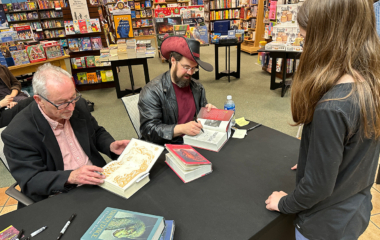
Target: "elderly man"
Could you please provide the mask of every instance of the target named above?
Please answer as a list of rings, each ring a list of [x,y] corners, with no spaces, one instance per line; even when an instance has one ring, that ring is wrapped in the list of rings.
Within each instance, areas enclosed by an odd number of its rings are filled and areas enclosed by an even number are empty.
[[[198,82],[193,81],[191,77],[197,70],[198,65],[207,71],[213,71],[213,66],[200,60],[200,45],[198,41],[186,39],[179,36],[167,37],[162,43],[161,50],[162,55],[171,62],[171,69],[149,82],[142,90],[140,96],[138,105],[140,113],[140,131],[144,139],[158,144],[173,143],[183,143],[182,135],[196,135],[200,133],[202,125],[194,120],[201,107],[216,108],[211,104],[207,104],[204,87]]]
[[[99,151],[114,159],[123,152],[129,141],[127,140],[116,141],[103,127],[99,126],[88,110],[85,100],[81,99],[81,94],[76,91],[71,75],[64,70],[50,64],[45,64],[38,69],[33,78],[34,102],[17,114],[7,128],[3,131],[2,136],[5,145],[4,152],[9,164],[11,173],[20,185],[22,192],[36,202],[58,193],[66,192],[79,184],[88,184],[97,185],[103,183],[105,176],[101,175],[102,168],[106,163]]]

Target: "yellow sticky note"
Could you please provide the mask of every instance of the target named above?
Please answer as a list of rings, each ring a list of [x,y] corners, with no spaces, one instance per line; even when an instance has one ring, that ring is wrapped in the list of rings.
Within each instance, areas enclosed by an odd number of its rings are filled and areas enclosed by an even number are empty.
[[[249,121],[246,121],[244,117],[237,119],[235,119],[236,125],[237,123],[240,127],[245,126],[249,124]]]

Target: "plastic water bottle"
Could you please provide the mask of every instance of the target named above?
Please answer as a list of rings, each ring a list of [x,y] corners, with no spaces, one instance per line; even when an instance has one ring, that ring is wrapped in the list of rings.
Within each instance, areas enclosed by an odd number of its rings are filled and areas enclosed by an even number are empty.
[[[235,104],[233,100],[232,101],[232,97],[233,96],[229,95],[227,96],[227,100],[224,105],[224,110],[232,110],[234,111],[234,115],[231,121],[233,127],[235,124]]]

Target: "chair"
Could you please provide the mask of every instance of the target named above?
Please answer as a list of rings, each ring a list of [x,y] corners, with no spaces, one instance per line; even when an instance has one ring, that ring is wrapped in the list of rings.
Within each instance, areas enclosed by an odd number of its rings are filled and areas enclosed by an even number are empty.
[[[142,136],[140,132],[140,116],[138,106],[139,94],[135,94],[137,95],[126,96],[128,97],[122,97],[122,101],[125,107],[131,122],[137,134],[139,139],[141,139]]]
[[[30,205],[34,203],[34,201],[29,198],[25,195],[16,189],[16,187],[18,184],[17,182],[13,184],[4,192],[9,196],[13,198],[26,206]],[[7,169],[9,171],[10,171],[9,166],[5,157],[3,150],[4,148],[4,144],[0,136],[0,156],[0,157],[4,165]],[[4,127],[0,129],[0,134],[1,136],[2,131],[7,127]]]

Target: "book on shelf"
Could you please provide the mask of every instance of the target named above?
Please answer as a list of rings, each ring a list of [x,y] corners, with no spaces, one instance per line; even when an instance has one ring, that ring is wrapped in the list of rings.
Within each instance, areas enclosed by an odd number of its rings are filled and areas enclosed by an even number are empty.
[[[194,180],[206,175],[212,172],[212,164],[205,158],[189,145],[176,145],[166,144],[165,147],[170,152],[166,154],[166,162],[169,166],[177,175],[184,183],[187,183]]]
[[[77,84],[80,85],[89,83],[87,81],[87,72],[79,72],[81,73],[77,73]]]
[[[165,220],[165,228],[162,233],[160,239],[161,240],[173,240],[175,228],[175,224],[174,220]]]
[[[91,37],[91,42],[92,50],[99,50],[103,48],[102,44],[101,37]]]
[[[234,111],[229,110],[215,109],[211,109],[210,112],[207,112],[207,108],[202,107],[197,117],[199,123],[203,124],[203,132],[201,131],[198,135],[192,136],[186,135],[183,137],[184,143],[193,146],[209,150],[218,152],[228,139],[231,135],[231,120],[234,114]]]
[[[133,138],[116,161],[112,161],[103,167],[103,173],[106,177],[103,184],[99,186],[121,196],[128,198],[149,182],[149,172],[164,149],[164,147]],[[112,74],[112,70],[109,70]]]
[[[124,239],[155,240],[159,240],[162,233],[165,228],[165,220],[162,216],[158,216],[125,210],[107,207],[99,216],[80,239],[81,240],[89,240],[112,239]]]
[[[98,80],[96,72],[88,72],[86,76],[87,78],[87,82],[90,84],[98,83]]]

